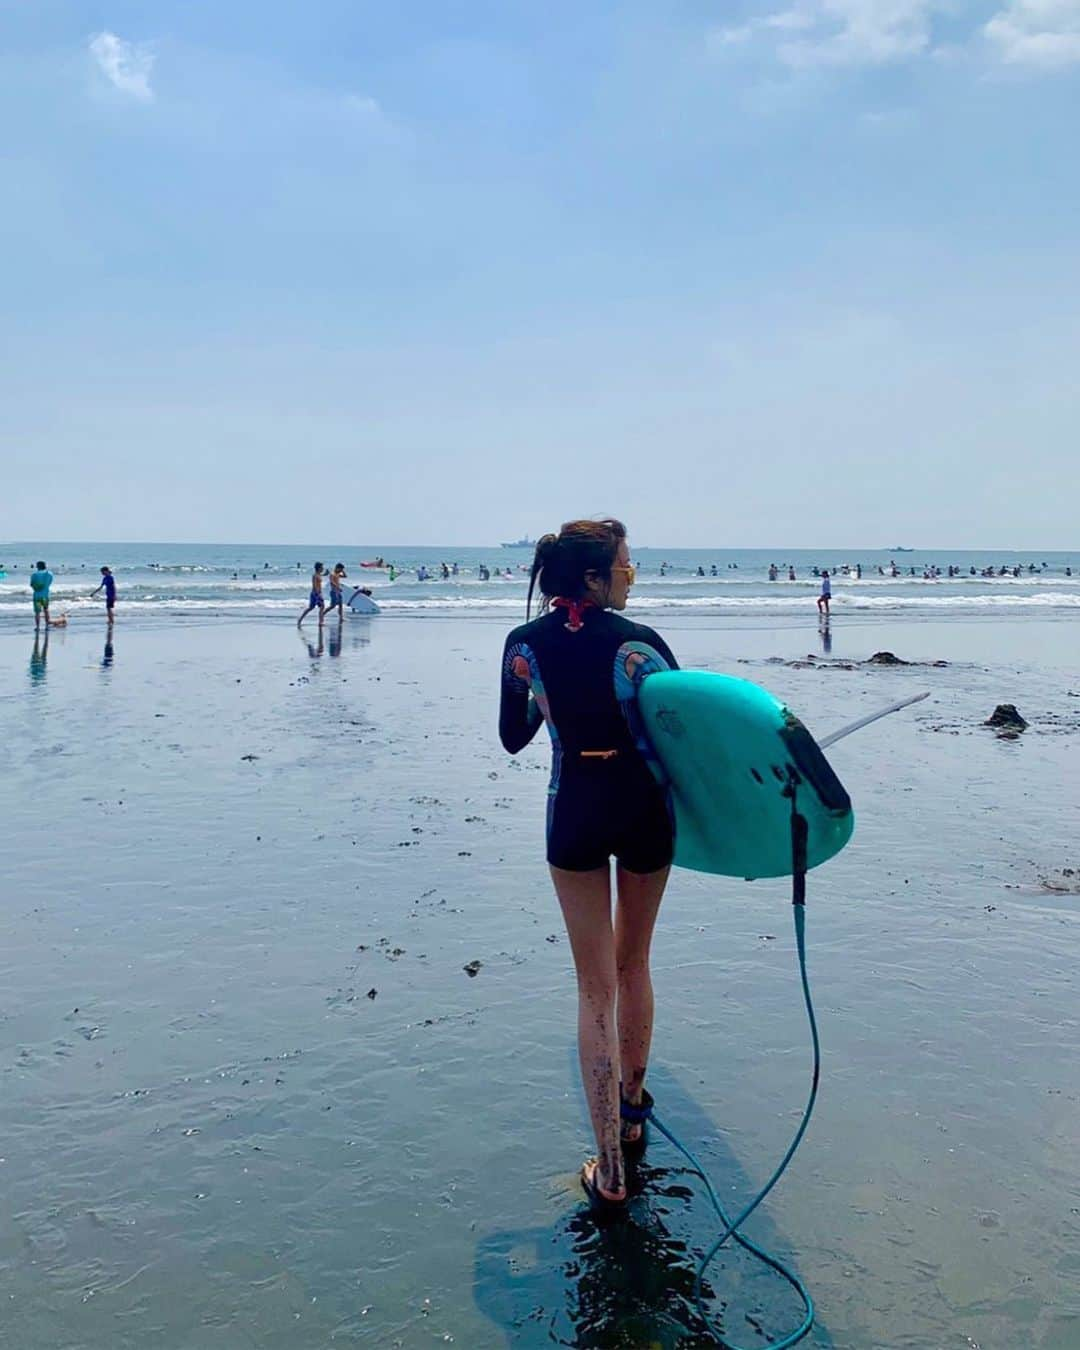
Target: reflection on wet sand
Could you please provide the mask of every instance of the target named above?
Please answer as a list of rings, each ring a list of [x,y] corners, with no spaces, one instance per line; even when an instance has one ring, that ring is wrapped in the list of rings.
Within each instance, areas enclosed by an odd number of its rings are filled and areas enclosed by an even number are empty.
[[[371,637],[370,622],[352,619],[347,623],[339,618],[319,625],[313,638],[303,631],[297,633],[311,661],[315,661],[327,655],[332,659],[340,658],[344,651],[370,646]]]
[[[550,1343],[599,1350],[627,1347],[681,1350],[717,1345],[695,1305],[694,1286],[698,1262],[717,1234],[717,1223],[698,1179],[655,1133],[645,1159],[635,1169],[628,1215],[623,1221],[599,1221],[580,1203],[552,1228],[497,1232],[477,1245],[473,1294],[481,1312],[510,1335],[525,1338],[526,1325]],[[710,1267],[702,1287],[709,1311],[735,1345],[779,1338],[796,1326],[802,1311],[784,1281],[740,1250],[724,1251]],[[649,1076],[653,1089],[686,1138],[708,1140],[701,1154],[721,1194],[750,1197],[755,1188],[704,1112],[672,1076],[660,1070]],[[785,1254],[791,1248],[766,1215],[751,1221],[754,1239]],[[825,1329],[817,1323],[807,1344],[819,1348],[834,1344]]]
[[[47,660],[49,643],[50,629],[46,625],[43,635],[35,629],[34,642],[29,665],[29,674],[31,685],[37,685],[43,683],[47,672]]]

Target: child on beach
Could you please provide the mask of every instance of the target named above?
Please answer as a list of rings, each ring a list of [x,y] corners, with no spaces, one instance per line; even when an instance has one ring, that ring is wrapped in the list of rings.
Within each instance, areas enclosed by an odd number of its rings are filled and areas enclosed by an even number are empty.
[[[324,613],[325,603],[322,592],[324,573],[324,567],[322,562],[315,562],[311,582],[311,587],[308,606],[298,620],[297,627],[301,626],[304,619],[315,609],[319,609],[319,619],[320,625],[324,620]]]
[[[829,616],[829,610],[831,595],[831,581],[829,571],[826,569],[822,571],[821,591],[817,601],[819,613],[827,619]]]
[[[113,623],[116,597],[116,586],[115,579],[108,566],[102,566],[100,569],[102,580],[96,589],[90,593],[92,599],[104,588],[108,623]]]

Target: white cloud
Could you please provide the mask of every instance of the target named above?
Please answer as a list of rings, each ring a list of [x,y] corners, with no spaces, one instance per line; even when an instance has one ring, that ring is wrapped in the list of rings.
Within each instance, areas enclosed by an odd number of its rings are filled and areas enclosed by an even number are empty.
[[[382,122],[383,116],[381,106],[375,98],[368,96],[353,94],[346,94],[343,100],[346,110],[361,120],[372,122]]]
[[[776,53],[784,63],[794,67],[882,65],[923,54],[929,49],[931,41],[930,13],[935,0],[801,0],[793,8],[770,16],[765,23],[783,36]]]
[[[1009,0],[1008,4],[984,26],[986,39],[996,48],[1001,60],[1007,64],[1046,68],[1060,68],[1080,63],[1080,0]]]
[[[852,68],[882,66],[925,57],[953,60],[982,48],[982,54],[1003,65],[1048,70],[1080,65],[1080,0],[997,0],[1001,8],[982,26],[974,24],[958,41],[945,45],[935,41],[934,17],[938,14],[955,23],[959,0],[789,0],[788,7],[769,12],[735,26],[715,29],[708,37],[712,51],[733,51],[760,44],[777,60],[795,71],[823,67]]]
[[[711,45],[720,46],[733,46],[747,42],[753,37],[755,29],[753,24],[747,23],[736,27],[716,29],[709,34],[708,40]]]
[[[795,0],[789,8],[772,12],[737,26],[713,30],[708,41],[713,50],[745,46],[753,37],[768,41],[776,58],[791,68],[878,66],[926,54],[932,48],[931,13],[947,0]]]
[[[150,46],[125,41],[109,31],[103,31],[92,38],[89,44],[89,50],[103,73],[118,90],[142,101],[148,101],[153,98],[150,77],[155,57]]]

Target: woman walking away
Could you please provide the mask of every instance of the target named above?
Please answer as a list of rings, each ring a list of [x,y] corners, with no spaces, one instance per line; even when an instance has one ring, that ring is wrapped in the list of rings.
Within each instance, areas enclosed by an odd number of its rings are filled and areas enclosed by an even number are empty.
[[[609,519],[573,521],[538,541],[531,570],[527,618],[535,587],[542,596],[540,616],[509,633],[503,654],[500,737],[506,750],[515,755],[533,738],[542,720],[547,723],[553,754],[547,813],[547,860],[568,933],[577,974],[579,1058],[598,1155],[585,1163],[580,1179],[594,1209],[618,1212],[628,1199],[624,1156],[641,1154],[651,1099],[643,1089],[653,1029],[653,994],[649,968],[651,937],[673,857],[673,827],[666,794],[637,721],[636,694],[641,681],[652,672],[677,666],[668,646],[653,630],[621,617],[635,573],[622,523]],[[610,859],[616,859],[616,901],[613,921]]]

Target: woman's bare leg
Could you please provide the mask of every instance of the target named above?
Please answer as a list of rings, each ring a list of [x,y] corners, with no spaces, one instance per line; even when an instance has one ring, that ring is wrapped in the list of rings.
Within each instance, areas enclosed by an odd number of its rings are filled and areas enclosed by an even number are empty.
[[[648,1061],[653,1030],[654,1002],[649,962],[651,941],[659,908],[671,867],[647,874],[632,873],[619,866],[617,870],[617,903],[614,930],[618,997],[617,1012],[623,1092],[626,1099],[636,1104],[640,1102]],[[627,1139],[640,1137],[641,1125],[626,1128]]]
[[[611,919],[611,888],[609,867],[579,873],[551,867],[551,873],[566,925],[577,974],[579,1001],[578,1034],[581,1073],[597,1145],[598,1162],[595,1179],[602,1193],[612,1200],[625,1198],[624,1166],[619,1139],[619,1046],[615,1012],[616,982],[615,942]]]

